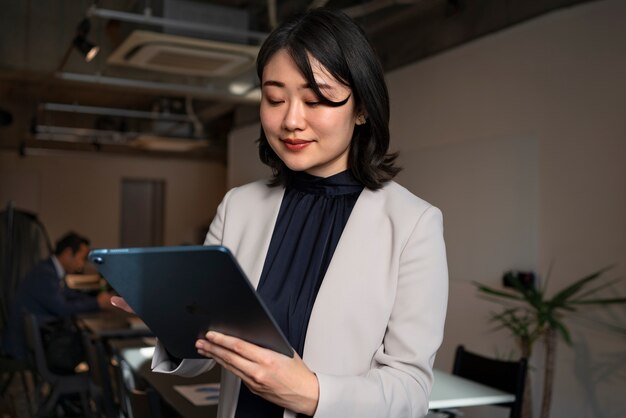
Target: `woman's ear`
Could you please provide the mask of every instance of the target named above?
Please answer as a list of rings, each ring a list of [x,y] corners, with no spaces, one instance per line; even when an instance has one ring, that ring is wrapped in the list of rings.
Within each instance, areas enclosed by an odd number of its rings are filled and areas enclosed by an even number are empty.
[[[359,106],[359,108],[356,113],[357,117],[356,118],[355,124],[358,125],[362,125],[366,123],[367,117],[367,112],[364,107],[365,106]]]

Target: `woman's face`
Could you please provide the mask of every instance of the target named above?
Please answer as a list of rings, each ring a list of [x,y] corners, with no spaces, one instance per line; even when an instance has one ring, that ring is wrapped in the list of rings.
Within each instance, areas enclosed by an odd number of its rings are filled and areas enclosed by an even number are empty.
[[[348,101],[342,106],[334,107],[321,104],[295,63],[285,50],[279,50],[268,62],[263,70],[262,81],[262,100],[260,110],[260,116],[263,129],[271,147],[288,168],[294,171],[305,171],[310,174],[321,177],[327,177],[348,169],[348,153],[356,119],[355,108],[351,90],[331,76],[317,60],[309,55],[311,65],[315,79],[322,93],[332,101],[342,101],[349,97]]]

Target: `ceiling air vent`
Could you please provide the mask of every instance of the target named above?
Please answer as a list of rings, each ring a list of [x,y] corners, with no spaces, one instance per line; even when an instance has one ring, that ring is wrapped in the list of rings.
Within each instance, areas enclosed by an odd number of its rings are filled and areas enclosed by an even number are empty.
[[[126,66],[153,71],[182,75],[188,75],[209,77],[230,76],[239,74],[251,68],[254,63],[259,48],[254,46],[213,41],[145,31],[135,31],[107,58],[107,64]]]

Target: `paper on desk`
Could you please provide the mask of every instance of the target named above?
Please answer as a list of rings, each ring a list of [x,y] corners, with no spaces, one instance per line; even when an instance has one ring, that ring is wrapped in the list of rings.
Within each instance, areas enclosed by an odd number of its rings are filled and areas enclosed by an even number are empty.
[[[142,337],[142,342],[149,346],[155,346],[157,342],[157,339],[154,337],[144,337],[143,339]]]
[[[183,385],[175,385],[174,389],[180,393],[184,397],[196,406],[218,405],[220,385],[219,383],[209,383],[207,384]]]

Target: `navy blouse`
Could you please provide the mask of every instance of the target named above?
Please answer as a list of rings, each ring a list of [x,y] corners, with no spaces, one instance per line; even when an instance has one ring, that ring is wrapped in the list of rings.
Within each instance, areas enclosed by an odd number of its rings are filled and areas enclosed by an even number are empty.
[[[309,319],[317,294],[345,226],[363,187],[348,170],[326,178],[316,177],[303,172],[291,172],[275,225],[257,291],[294,349],[302,357]],[[254,394],[242,383],[235,418],[257,418],[282,417],[284,409]]]

